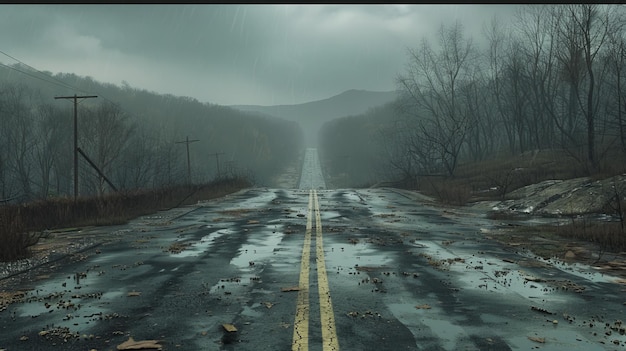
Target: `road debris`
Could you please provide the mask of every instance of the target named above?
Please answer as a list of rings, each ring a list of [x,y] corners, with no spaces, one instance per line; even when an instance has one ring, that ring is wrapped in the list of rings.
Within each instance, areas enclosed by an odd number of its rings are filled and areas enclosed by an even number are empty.
[[[541,313],[550,315],[554,315],[555,313],[549,311],[543,308],[534,306],[531,306],[531,310],[533,310]]]
[[[174,242],[176,243],[172,243],[165,251],[175,254],[179,254],[190,246],[190,244],[188,243]]]
[[[535,342],[540,343],[545,343],[545,338],[543,337],[528,336],[528,339]]]
[[[7,309],[10,304],[15,303],[22,302],[26,296],[26,292],[24,291],[18,291],[10,292],[0,291],[0,312],[1,312]]]
[[[158,344],[161,342],[158,340],[146,340],[136,341],[130,336],[129,339],[121,344],[117,345],[117,350],[147,350],[151,349],[162,350],[162,345]]]
[[[222,343],[225,344],[229,344],[234,343],[237,339],[237,333],[238,329],[232,324],[226,323],[222,325],[224,332],[224,333],[222,337]]]
[[[368,266],[355,266],[355,270],[363,272],[372,272],[378,270],[380,270],[387,267],[380,266],[376,267]]]
[[[222,328],[223,327],[225,331],[230,332],[237,332],[238,329],[232,324],[224,323],[226,324],[222,324]]]
[[[382,317],[380,313],[371,311],[372,310],[368,310],[360,314],[358,311],[352,311],[345,314],[350,317],[356,318],[360,316],[362,319],[368,317],[376,317],[380,318]]]

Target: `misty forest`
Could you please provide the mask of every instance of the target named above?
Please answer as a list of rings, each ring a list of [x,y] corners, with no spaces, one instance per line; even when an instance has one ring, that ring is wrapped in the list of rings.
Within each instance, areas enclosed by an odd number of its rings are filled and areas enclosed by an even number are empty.
[[[73,100],[60,101],[52,98],[59,92],[59,84],[66,84],[85,90],[99,92],[107,98],[78,99],[78,146],[103,174],[99,174],[82,155],[79,161],[80,195],[97,195],[112,191],[104,176],[118,189],[156,188],[188,183],[200,183],[226,177],[241,176],[253,178],[261,184],[297,156],[301,131],[295,123],[272,118],[256,116],[226,107],[201,103],[193,99],[168,95],[159,95],[127,86],[119,87],[68,74],[60,74],[44,82],[35,79],[25,80],[22,75],[9,71],[3,73],[7,78],[2,85],[1,103],[2,109],[2,149],[0,175],[0,185],[3,198],[28,200],[72,194],[73,163]],[[16,65],[13,69],[32,74],[28,67]],[[189,146],[189,165],[185,154]]]
[[[106,179],[119,190],[160,188],[180,184],[200,184],[227,177],[245,177],[258,186],[277,186],[276,178],[290,167],[297,167],[306,147],[317,146],[327,181],[332,187],[355,187],[389,184],[416,189],[432,177],[451,179],[462,177],[462,166],[493,160],[505,160],[549,150],[576,167],[576,175],[624,172],[626,145],[626,40],[624,34],[626,17],[621,6],[571,5],[565,6],[522,6],[514,22],[504,23],[496,18],[487,21],[481,38],[468,37],[461,22],[442,23],[435,36],[422,38],[406,51],[406,69],[394,76],[398,91],[378,94],[356,90],[322,101],[290,106],[221,106],[185,97],[158,94],[124,84],[119,86],[68,73],[41,72],[23,63],[0,66],[0,200],[12,204],[57,197],[70,197],[73,193],[73,100],[54,97],[95,94],[99,98],[77,99],[78,146],[85,155],[79,155],[79,192],[81,196],[100,196],[114,191]]]
[[[436,37],[425,38],[415,47],[408,50],[406,71],[397,74],[399,100],[359,116],[354,116],[333,121],[325,126],[321,135],[323,154],[337,174],[351,174],[358,185],[384,180],[402,181],[409,186],[416,186],[421,176],[438,175],[456,177],[461,164],[496,159],[505,159],[541,150],[556,150],[576,164],[581,176],[601,172],[624,172],[623,156],[626,149],[626,128],[624,91],[625,45],[623,8],[609,6],[573,5],[569,6],[531,6],[521,9],[515,23],[503,23],[494,18],[485,26],[483,47],[477,45],[478,39],[465,36],[462,23],[442,24]],[[350,150],[341,155],[333,150]],[[350,162],[344,162],[343,157],[349,157]]]

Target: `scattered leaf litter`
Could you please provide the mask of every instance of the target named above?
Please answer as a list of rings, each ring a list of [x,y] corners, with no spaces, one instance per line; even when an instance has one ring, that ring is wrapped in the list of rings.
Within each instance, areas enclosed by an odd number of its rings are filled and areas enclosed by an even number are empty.
[[[158,344],[161,342],[158,340],[144,340],[136,341],[130,336],[129,339],[121,344],[117,345],[117,350],[142,350],[151,349],[162,350],[162,345]]]
[[[231,332],[237,332],[237,328],[232,324],[227,323],[223,324],[222,325],[223,329],[230,333]]]

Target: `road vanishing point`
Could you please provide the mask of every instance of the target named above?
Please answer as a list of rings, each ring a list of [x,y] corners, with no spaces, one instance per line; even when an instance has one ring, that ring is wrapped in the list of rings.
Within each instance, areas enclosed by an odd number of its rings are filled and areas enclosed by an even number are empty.
[[[442,207],[416,192],[389,188],[327,189],[315,149],[307,149],[297,189],[248,188],[225,197],[137,218],[126,225],[86,228],[44,240],[72,239],[74,244],[84,241],[94,242],[81,251],[50,257],[51,262],[10,277],[0,277],[0,350],[312,350],[626,350],[624,320],[626,305],[623,281],[587,266],[538,257],[516,245],[503,245],[494,238],[495,229],[504,224],[471,209]]]

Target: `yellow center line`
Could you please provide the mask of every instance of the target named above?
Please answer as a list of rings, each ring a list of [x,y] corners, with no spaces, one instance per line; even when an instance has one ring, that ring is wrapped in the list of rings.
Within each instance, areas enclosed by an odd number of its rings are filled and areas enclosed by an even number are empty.
[[[310,259],[311,234],[312,230],[313,195],[312,191],[309,191],[309,198],[307,220],[305,236],[302,253],[301,264],[301,268],[299,280],[299,291],[298,293],[292,345],[292,351],[308,351],[308,341],[309,337],[308,333],[309,325],[309,281]]]
[[[313,189],[313,193],[316,223],[316,259],[317,263],[319,295],[321,324],[323,345],[323,351],[339,351],[339,346],[336,331],[335,321],[327,275],[323,247],[322,227],[317,191]]]
[[[316,245],[316,257],[318,277],[318,286],[320,309],[320,320],[322,336],[323,351],[338,351],[339,347],[329,286],[324,256],[322,230],[321,218],[318,198],[316,189],[309,190],[309,198],[306,229],[302,253],[300,276],[293,336],[292,351],[308,351],[309,341],[309,317],[310,313],[309,294],[309,282],[310,260],[312,233],[312,224],[313,216],[315,216],[316,235],[315,239]]]

